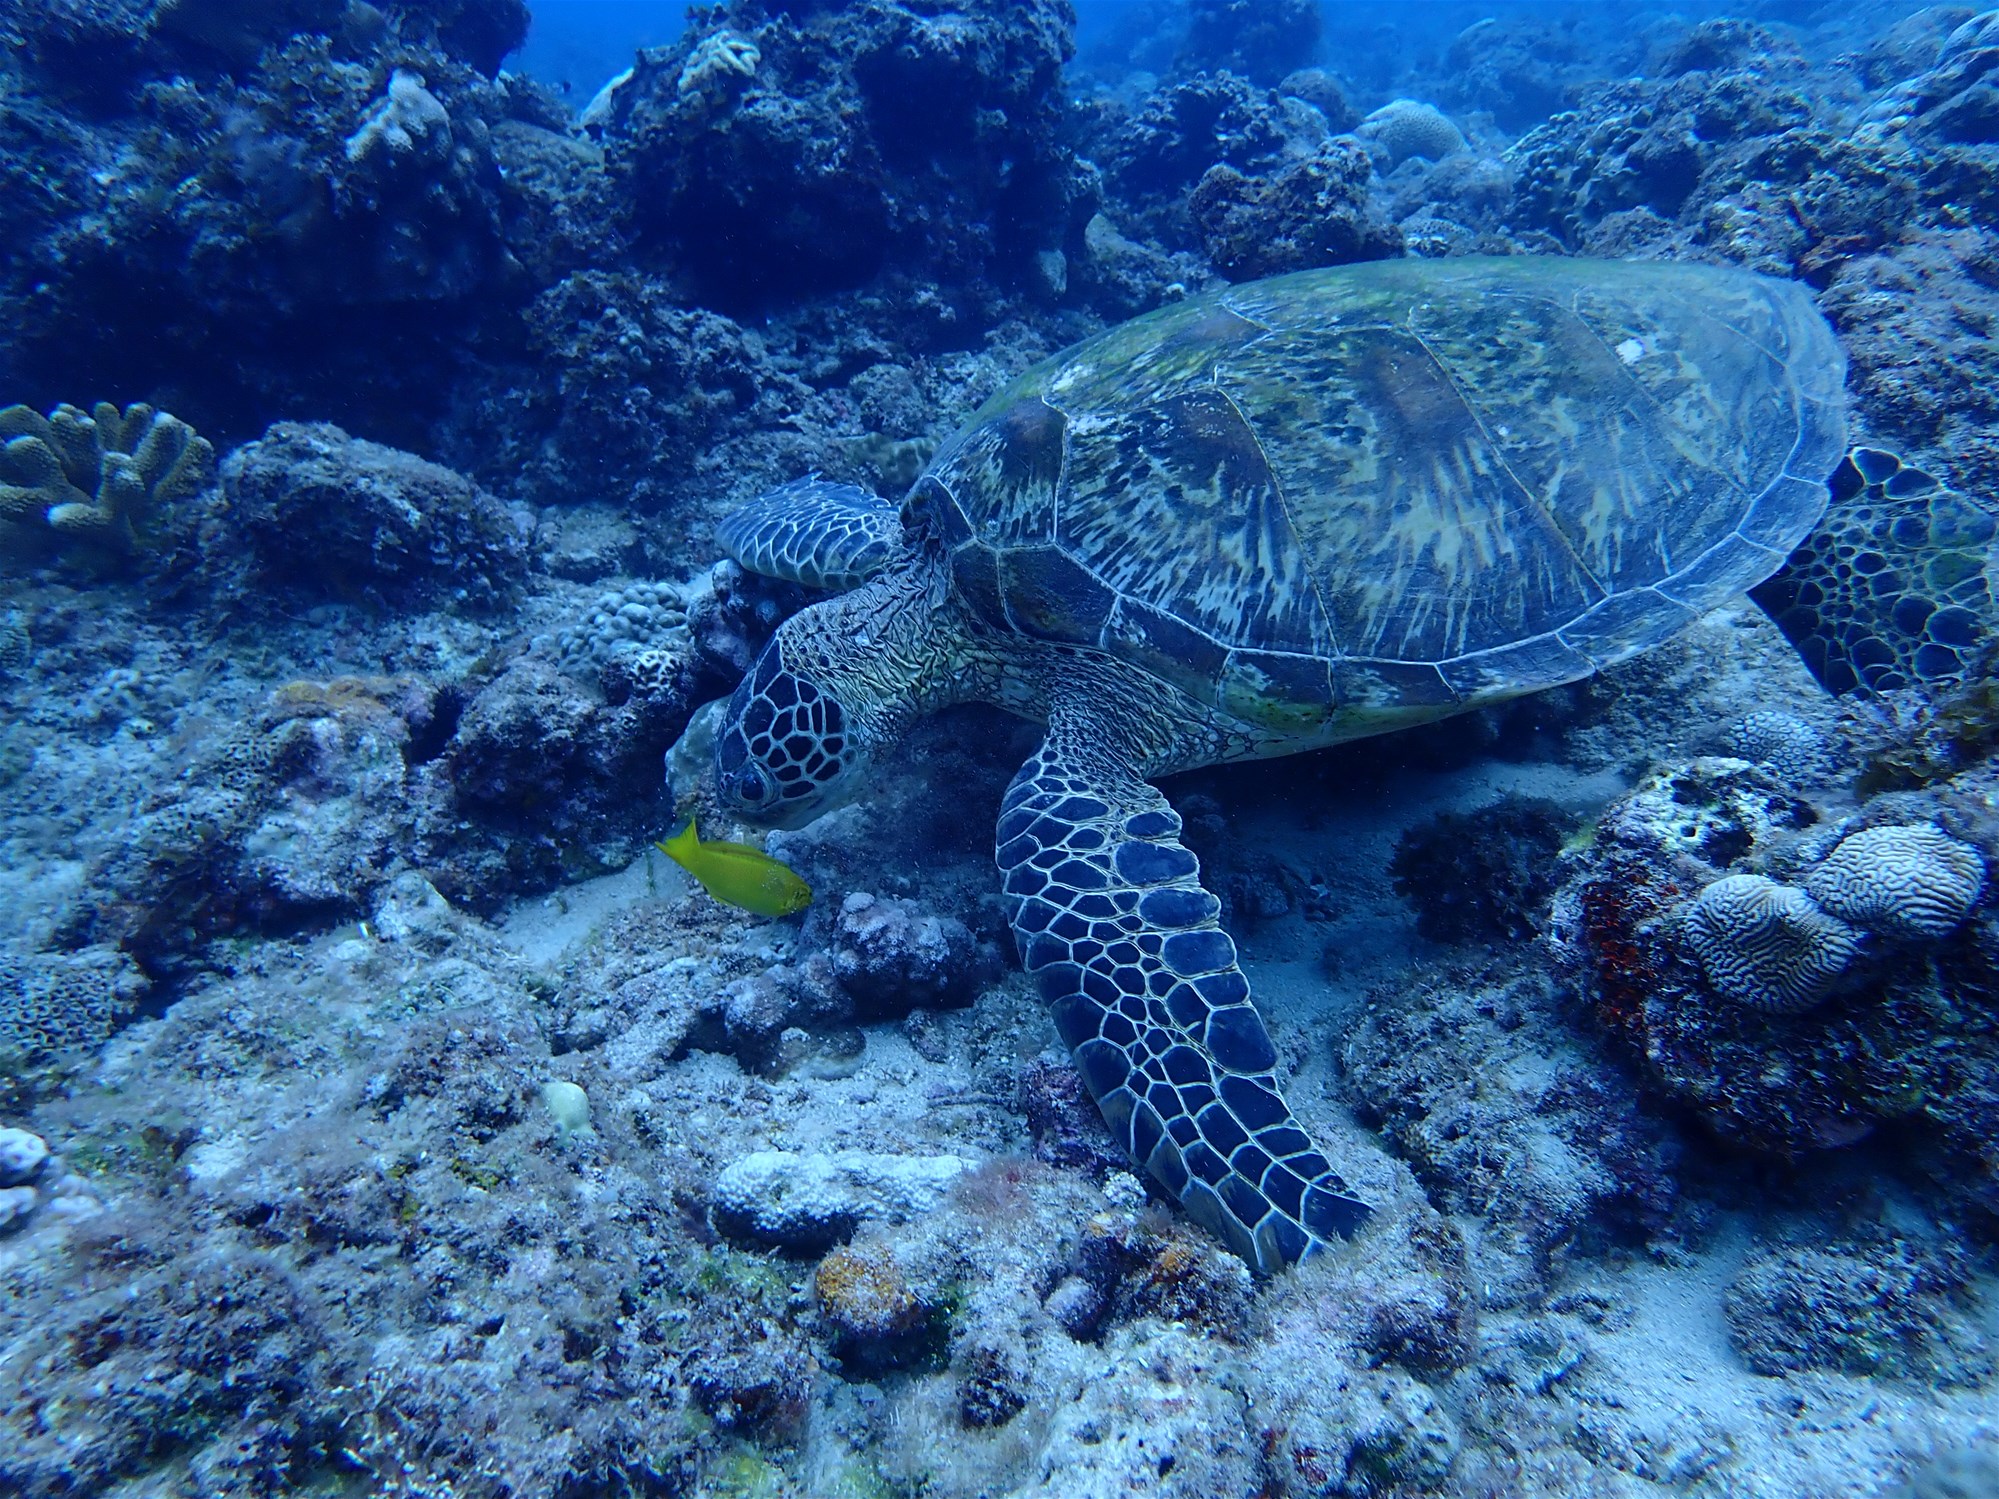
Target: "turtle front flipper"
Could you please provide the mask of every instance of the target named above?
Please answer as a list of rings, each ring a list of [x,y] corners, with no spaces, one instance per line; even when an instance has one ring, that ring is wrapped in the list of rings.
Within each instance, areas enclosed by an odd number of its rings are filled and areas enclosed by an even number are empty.
[[[1830,480],[1832,500],[1822,520],[1776,575],[1751,590],[1751,597],[1769,613],[1823,686],[1836,695],[1860,688],[1878,691],[1961,682],[1974,667],[1999,628],[1999,511],[1879,449],[1860,447],[1847,454]]]
[[[882,571],[901,549],[902,529],[897,508],[862,487],[810,477],[779,486],[731,513],[717,528],[717,540],[732,559],[754,573],[831,591],[848,591]]]
[[[1260,1273],[1272,1273],[1359,1227],[1371,1215],[1293,1119],[1274,1078],[1275,1052],[1227,935],[1218,926],[1219,902],[1199,885],[1197,858],[1177,841],[1181,823],[1161,793],[1111,753],[1089,719],[1055,716],[1046,741],[1010,784],[997,827],[997,858],[1020,951],[1105,1118],[1134,1161]]]

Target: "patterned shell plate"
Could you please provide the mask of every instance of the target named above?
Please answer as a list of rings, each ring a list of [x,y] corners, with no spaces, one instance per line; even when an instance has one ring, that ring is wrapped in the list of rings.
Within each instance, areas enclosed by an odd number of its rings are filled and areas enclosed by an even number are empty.
[[[913,513],[951,548],[955,586],[990,621],[1045,639],[1102,647],[1272,730],[1305,734],[1432,716],[1576,679],[1646,647],[1775,571],[1818,520],[1845,440],[1843,351],[1802,287],[1736,270],[1696,265],[1523,258],[1388,261],[1298,273],[1210,293],[1116,327],[1053,357],[987,403],[939,453],[910,496]]]

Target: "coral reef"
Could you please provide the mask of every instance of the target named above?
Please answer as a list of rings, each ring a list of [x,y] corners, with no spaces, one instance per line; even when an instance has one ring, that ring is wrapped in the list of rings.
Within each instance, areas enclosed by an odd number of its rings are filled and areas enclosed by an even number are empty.
[[[149,988],[147,979],[128,954],[108,944],[64,952],[21,952],[0,948],[0,1055],[32,1060],[65,1050],[98,1046],[136,1013]]]
[[[1991,614],[1999,24],[1963,5],[1709,10],[1402,7],[1376,22],[1299,0],[1153,0],[1076,17],[1065,0],[725,0],[596,92],[536,83],[522,0],[0,0],[0,400],[0,543],[18,556],[0,612],[0,1348],[0,1490],[10,1493],[926,1496],[1854,1495],[1987,1491],[1999,1123],[1999,782]],[[1725,260],[1809,284],[1851,355],[1851,457],[1832,476],[1833,516],[1785,608],[1719,610],[1661,653],[1509,708],[1286,762],[1166,781],[1262,1004],[1291,1104],[1375,1212],[1364,1236],[1265,1282],[1139,1183],[1012,959],[992,877],[992,812],[1034,732],[985,709],[939,716],[875,769],[867,799],[767,843],[816,894],[797,919],[762,923],[706,898],[649,847],[689,805],[722,838],[699,703],[724,695],[807,591],[713,561],[724,512],[802,474],[896,498],[966,415],[1052,349],[1227,279],[1402,252]],[[1824,602],[1869,618],[1800,669]],[[1817,939],[1778,964],[1758,934]],[[134,406],[53,407],[96,390]]]
[[[1063,107],[1058,75],[1072,48],[1067,4],[1041,0],[1026,7],[982,2],[941,17],[913,5],[810,9],[779,23],[751,3],[721,7],[674,46],[642,54],[631,79],[616,90],[601,128],[637,241],[669,252],[708,305],[739,312],[862,284],[888,272],[943,283],[946,296],[966,295],[980,275],[1019,284],[1039,254],[1062,254],[1083,189],[1077,166],[1054,138]]]
[[[1883,1131],[1899,1142],[1908,1170],[1972,1212],[1990,1214],[1999,1201],[1979,1140],[1999,1105],[1991,1074],[1995,1043],[1984,1002],[1996,970],[1989,920],[1972,907],[1995,828],[1980,804],[1991,770],[1974,769],[1913,803],[1905,796],[1881,796],[1852,821],[1815,831],[1813,813],[1742,762],[1707,760],[1661,774],[1604,814],[1591,846],[1572,855],[1555,903],[1550,941],[1558,959],[1578,980],[1598,1022],[1628,1043],[1650,1082],[1731,1141],[1778,1156],[1849,1145]],[[1810,891],[1817,889],[1872,924],[1864,930],[1826,911]]]

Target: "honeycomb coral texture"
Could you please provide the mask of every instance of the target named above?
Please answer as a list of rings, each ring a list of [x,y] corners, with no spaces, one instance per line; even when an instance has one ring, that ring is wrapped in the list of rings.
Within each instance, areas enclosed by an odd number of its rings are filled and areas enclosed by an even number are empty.
[[[1856,925],[1904,940],[1940,940],[1961,925],[1983,891],[1985,864],[1978,851],[1928,823],[1874,828],[1849,835],[1811,875],[1806,887],[1813,899],[1828,912]]]
[[[1822,910],[1807,893],[1756,874],[1723,877],[1705,888],[1687,911],[1687,938],[1711,985],[1721,994],[1753,1008],[1774,1013],[1797,1013],[1809,1008],[1828,994],[1858,950],[1859,937],[1846,923]]]
[[[1811,785],[1822,779],[1827,769],[1828,752],[1824,737],[1810,724],[1789,712],[1763,709],[1750,714],[1730,727],[1725,739],[1729,754],[1770,769],[1786,786]]]

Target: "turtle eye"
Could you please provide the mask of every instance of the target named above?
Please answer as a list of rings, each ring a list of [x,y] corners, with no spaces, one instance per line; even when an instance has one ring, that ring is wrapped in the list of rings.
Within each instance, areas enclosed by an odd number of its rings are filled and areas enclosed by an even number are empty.
[[[768,793],[769,787],[762,773],[753,768],[747,768],[738,773],[735,784],[736,795],[743,801],[750,804],[760,803]]]

